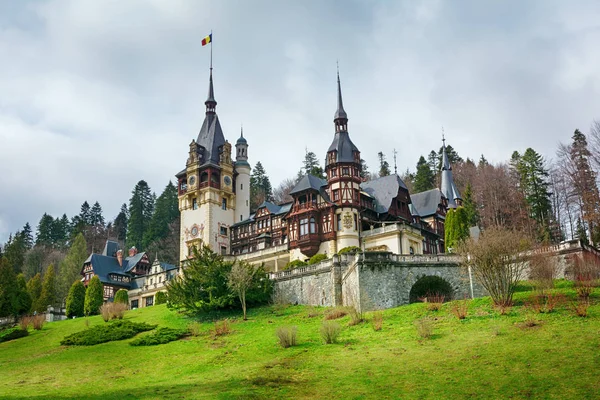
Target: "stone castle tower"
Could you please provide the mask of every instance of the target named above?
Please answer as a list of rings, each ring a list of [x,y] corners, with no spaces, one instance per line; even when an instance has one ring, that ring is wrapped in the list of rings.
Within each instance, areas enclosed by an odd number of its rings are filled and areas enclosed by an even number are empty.
[[[210,72],[208,97],[205,103],[206,109],[205,118],[196,140],[192,140],[189,146],[189,156],[186,163],[186,168],[177,174],[178,182],[179,207],[181,214],[180,257],[182,262],[190,256],[192,246],[207,245],[220,254],[230,253],[229,231],[232,224],[249,217],[250,169],[247,152],[248,144],[243,135],[238,139],[236,146],[236,162],[232,161],[232,145],[225,140],[216,110],[217,103],[214,94],[212,66]]]

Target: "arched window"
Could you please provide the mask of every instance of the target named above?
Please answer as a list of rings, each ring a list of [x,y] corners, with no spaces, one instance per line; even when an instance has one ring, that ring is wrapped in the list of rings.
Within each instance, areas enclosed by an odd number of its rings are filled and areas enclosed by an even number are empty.
[[[312,234],[316,233],[316,222],[314,217],[311,217],[310,220],[310,234]]]
[[[411,246],[409,250],[411,255],[414,255],[415,254],[414,250],[415,249]]]

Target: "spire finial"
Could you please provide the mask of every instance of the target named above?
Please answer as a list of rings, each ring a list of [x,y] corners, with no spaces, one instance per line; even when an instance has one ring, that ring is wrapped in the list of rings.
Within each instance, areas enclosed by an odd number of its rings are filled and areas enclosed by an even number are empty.
[[[394,165],[394,169],[396,176],[397,174],[397,152],[395,148],[393,149]]]
[[[241,125],[241,138],[243,138],[243,122]]]
[[[442,137],[443,145],[445,148],[445,135],[444,128],[442,125]]]
[[[207,100],[205,102],[206,108],[206,112],[215,112],[215,110],[217,103],[215,99],[214,93],[213,78],[213,69],[212,46],[212,41],[211,39],[210,44],[211,53],[210,51],[210,64],[209,83],[209,87]],[[210,36],[212,39],[212,29]]]

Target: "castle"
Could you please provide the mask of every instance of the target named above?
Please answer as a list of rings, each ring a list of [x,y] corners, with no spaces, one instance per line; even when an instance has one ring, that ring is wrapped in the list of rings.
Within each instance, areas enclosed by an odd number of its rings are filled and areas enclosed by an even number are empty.
[[[444,221],[447,210],[461,204],[461,198],[452,177],[452,169],[443,145],[440,189],[411,194],[400,177],[395,174],[368,181],[361,179],[361,152],[349,137],[348,116],[344,108],[339,73],[337,77],[337,109],[334,115],[334,136],[326,154],[325,179],[310,175],[302,177],[290,193],[294,201],[282,205],[266,201],[255,210],[250,210],[250,181],[251,169],[248,160],[248,143],[242,133],[235,145],[235,162],[232,158],[232,146],[225,138],[217,115],[211,66],[205,118],[197,138],[191,142],[185,169],[177,173],[179,206],[181,214],[180,255],[182,263],[190,256],[192,247],[204,244],[221,254],[254,263],[264,263],[269,270],[276,272],[282,269],[291,261],[308,259],[317,254],[332,255],[347,247],[356,246],[368,251],[385,251],[397,254],[436,254],[444,252]]]

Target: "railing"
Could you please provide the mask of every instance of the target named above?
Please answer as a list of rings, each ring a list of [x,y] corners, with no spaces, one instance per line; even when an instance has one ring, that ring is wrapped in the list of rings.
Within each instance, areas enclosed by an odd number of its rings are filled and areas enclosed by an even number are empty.
[[[232,257],[235,258],[245,259],[265,256],[280,252],[289,250],[288,243],[285,243],[277,246],[273,246],[249,252],[237,254],[233,254]]]
[[[330,271],[333,265],[333,260],[329,259],[330,260],[325,260],[316,264],[303,267],[295,268],[290,270],[277,272],[275,273],[270,273],[269,276],[272,280],[309,274],[313,274],[317,272],[326,271]]]

